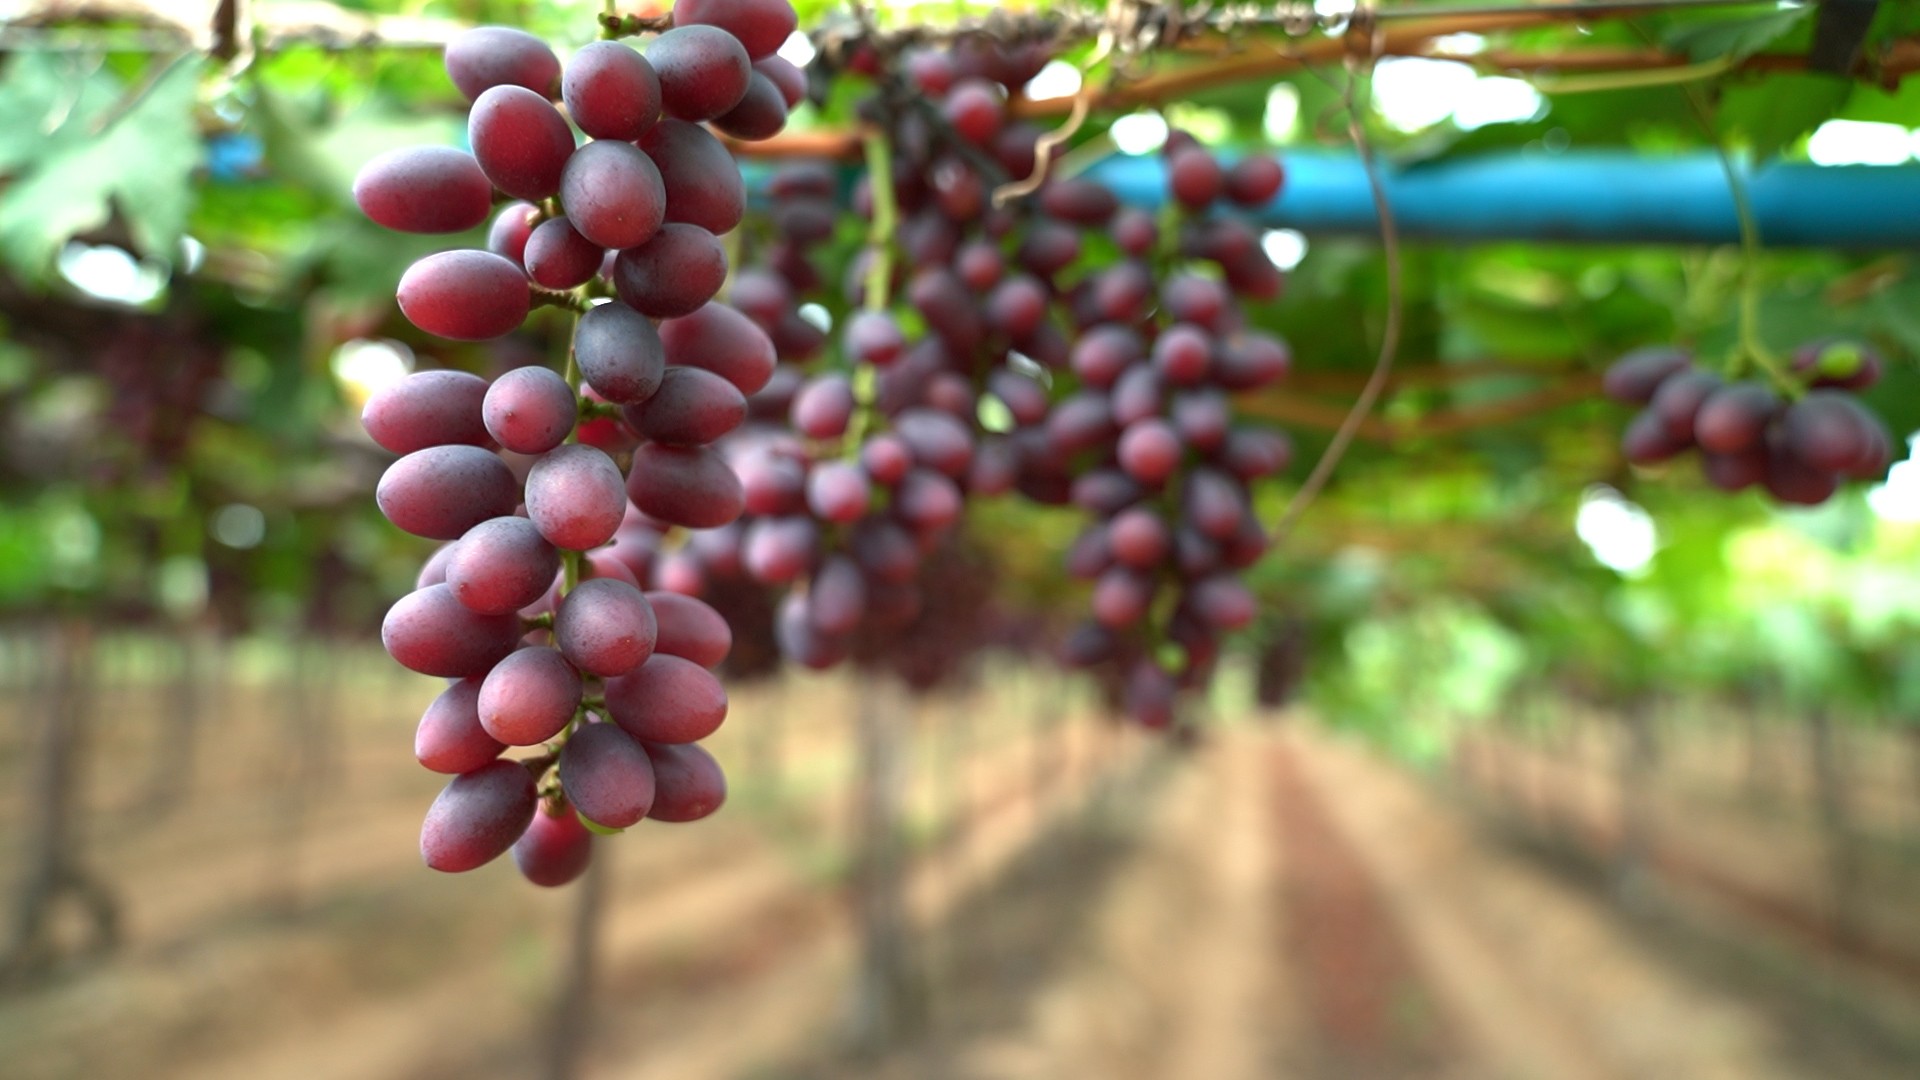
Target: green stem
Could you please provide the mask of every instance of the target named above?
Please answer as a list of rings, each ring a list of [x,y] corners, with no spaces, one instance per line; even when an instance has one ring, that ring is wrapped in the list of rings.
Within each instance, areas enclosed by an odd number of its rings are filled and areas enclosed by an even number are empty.
[[[1728,185],[1739,227],[1741,251],[1741,278],[1738,303],[1738,343],[1728,365],[1727,373],[1731,378],[1741,375],[1749,362],[1757,366],[1790,398],[1799,396],[1803,389],[1766,347],[1759,325],[1761,240],[1745,181],[1722,140],[1714,129],[1710,110],[1696,88],[1682,85],[1682,90],[1699,125],[1712,144]]]
[[[872,201],[872,214],[867,243],[870,260],[865,279],[863,309],[868,312],[885,312],[889,306],[892,268],[892,243],[898,219],[897,196],[893,184],[890,141],[885,131],[875,128],[863,140]],[[842,454],[848,460],[856,460],[876,408],[877,374],[870,365],[858,365],[850,372],[856,407],[843,443]]]
[[[865,157],[872,197],[873,213],[868,239],[868,249],[873,255],[867,271],[864,306],[867,311],[877,312],[886,310],[890,302],[889,291],[891,276],[891,242],[897,227],[897,202],[893,184],[890,141],[884,132],[876,129],[868,134],[864,141]]]

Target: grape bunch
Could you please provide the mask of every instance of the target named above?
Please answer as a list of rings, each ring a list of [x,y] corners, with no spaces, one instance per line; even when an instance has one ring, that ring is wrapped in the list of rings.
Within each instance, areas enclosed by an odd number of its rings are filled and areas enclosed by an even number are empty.
[[[1270,300],[1281,290],[1281,275],[1244,222],[1209,214],[1218,202],[1261,206],[1277,194],[1284,180],[1280,165],[1267,157],[1248,157],[1227,168],[1190,137],[1176,129],[1165,146],[1170,204],[1178,209],[1171,245],[1164,245],[1156,222],[1127,210],[1112,216],[1113,234],[1128,257],[1085,280],[1071,297],[1077,335],[1068,361],[1081,387],[1055,407],[1046,426],[1051,450],[1077,465],[1068,499],[1093,517],[1066,556],[1069,574],[1092,581],[1091,615],[1065,643],[1065,660],[1077,666],[1103,665],[1128,715],[1155,729],[1173,724],[1178,691],[1204,686],[1219,655],[1221,635],[1250,624],[1257,605],[1238,575],[1267,552],[1268,539],[1255,514],[1251,484],[1286,469],[1293,455],[1284,433],[1235,423],[1232,396],[1269,385],[1288,374],[1292,356],[1283,341],[1249,328],[1242,302]]]
[[[1629,462],[1644,465],[1667,461],[1690,449],[1699,449],[1702,474],[1711,485],[1729,493],[1758,485],[1774,499],[1787,504],[1818,505],[1833,496],[1845,480],[1879,478],[1892,460],[1893,441],[1881,420],[1851,393],[1877,383],[1884,364],[1872,349],[1846,342],[1816,341],[1794,351],[1787,398],[1760,378],[1729,380],[1697,364],[1688,350],[1653,346],[1624,356],[1605,373],[1604,392],[1616,401],[1644,406],[1622,433],[1622,452]]]
[[[446,70],[468,100],[471,153],[431,145],[397,151],[371,161],[354,183],[357,203],[377,223],[406,232],[443,233],[477,228],[492,212],[495,190],[511,199],[492,220],[487,250],[459,249],[428,256],[407,269],[397,292],[401,312],[424,332],[461,342],[499,338],[519,328],[537,301],[577,312],[565,375],[543,366],[515,367],[490,381],[456,370],[419,371],[373,395],[362,414],[369,436],[399,457],[381,478],[375,498],[389,520],[410,534],[446,542],[383,622],[383,644],[404,667],[451,680],[420,721],[415,752],[424,766],[453,777],[426,815],[420,846],[427,866],[448,872],[475,869],[511,849],[522,873],[537,885],[562,885],[586,869],[593,836],[651,820],[685,823],[710,815],[726,797],[720,766],[697,744],[725,720],[728,696],[713,670],[731,650],[731,628],[708,604],[676,593],[642,590],[672,529],[724,526],[741,512],[741,485],[712,444],[744,420],[747,396],[772,374],[772,344],[745,318],[712,300],[728,272],[719,237],[739,223],[746,200],[737,164],[705,123],[741,139],[777,133],[799,93],[798,71],[772,53],[794,26],[786,0],[691,1],[643,54],[615,40],[586,45],[563,67],[545,43],[516,29],[483,26],[448,44]],[[502,758],[507,746],[542,748],[526,760]]]
[[[694,592],[741,579],[782,591],[775,631],[789,661],[825,668],[848,658],[934,672],[929,649],[906,646],[921,621],[945,620],[950,658],[966,653],[955,627],[976,621],[950,589],[953,534],[972,500],[1015,492],[1048,505],[1076,504],[1097,516],[1069,564],[1097,578],[1094,620],[1068,650],[1083,665],[1108,661],[1135,685],[1133,714],[1147,724],[1168,723],[1177,682],[1159,666],[1172,640],[1187,686],[1203,682],[1223,632],[1251,619],[1253,601],[1235,575],[1266,549],[1246,485],[1285,467],[1292,453],[1284,435],[1234,424],[1230,396],[1277,380],[1291,363],[1284,343],[1248,329],[1240,301],[1273,299],[1282,282],[1249,223],[1212,212],[1221,203],[1258,207],[1276,196],[1283,177],[1276,161],[1253,156],[1227,167],[1181,132],[1166,147],[1175,211],[1164,224],[1087,178],[1046,178],[1030,197],[993,205],[993,188],[1034,174],[1041,130],[1007,116],[1008,103],[1047,59],[1046,51],[965,41],[951,51],[911,51],[893,73],[872,56],[854,66],[875,78],[862,115],[886,132],[891,168],[858,181],[851,202],[868,221],[884,211],[895,225],[847,259],[845,277],[833,282],[815,263],[832,252],[837,185],[832,169],[814,162],[785,165],[769,179],[770,213],[742,237],[748,255],[727,299],[768,334],[781,363],[766,387],[749,399],[750,422],[725,442],[743,485],[745,513],[735,524],[695,535],[654,582]],[[837,311],[833,336],[806,315]],[[1117,241],[1123,257],[1111,265],[1100,249]],[[1149,620],[1160,594],[1172,602]]]

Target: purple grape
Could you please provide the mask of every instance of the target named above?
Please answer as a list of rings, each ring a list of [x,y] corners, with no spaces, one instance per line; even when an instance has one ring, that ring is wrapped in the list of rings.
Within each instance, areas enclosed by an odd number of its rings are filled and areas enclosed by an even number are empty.
[[[527,202],[517,201],[502,206],[490,226],[487,241],[487,250],[504,257],[517,264],[523,264],[526,245],[534,229],[540,221],[541,210]]]
[[[845,331],[845,340],[848,353],[857,362],[883,367],[892,364],[905,348],[905,337],[893,317],[883,312],[861,311],[852,316]]]
[[[678,823],[697,821],[717,811],[726,799],[726,781],[718,763],[701,747],[691,744],[686,745],[646,743],[645,748],[654,770],[656,784],[654,801],[648,813],[650,820]]]
[[[563,445],[538,459],[528,473],[525,496],[528,515],[548,541],[561,548],[583,551],[602,545],[612,538],[624,518],[626,503],[623,481],[618,466],[602,451],[582,444]]]
[[[711,300],[725,281],[727,270],[726,256],[716,236],[698,226],[670,221],[642,245],[621,252],[615,264],[614,285],[621,301],[647,315],[662,319],[690,315]]]
[[[545,367],[529,366],[510,370],[495,380],[486,393],[483,405],[483,417],[488,431],[506,450],[529,455],[541,455],[560,445],[573,429],[578,409],[574,392],[560,375]]]
[[[402,665],[419,673],[449,678],[481,677],[518,646],[522,631],[518,615],[482,616],[460,605],[449,586],[441,584],[412,592],[395,603],[383,620],[382,639],[389,654]]]
[[[562,172],[575,148],[572,129],[544,95],[512,84],[486,89],[474,103],[469,114],[469,137],[476,161],[494,187],[515,198],[537,201],[553,196],[559,191]]]
[[[660,79],[646,58],[621,42],[600,40],[582,47],[569,62],[562,79],[562,95],[575,125],[592,138],[634,141],[642,137],[661,117],[662,101]]]
[[[455,777],[440,793],[426,815],[421,834],[421,853],[427,867],[445,872],[462,872],[475,869],[506,852],[525,832],[535,813],[537,798],[534,780],[526,768],[513,761],[495,760],[474,771]]]
[[[531,307],[531,293],[522,267],[504,257],[486,251],[462,249],[432,254],[413,263],[401,278],[396,296],[403,314],[416,326],[430,334],[454,340],[477,341],[500,337],[520,327]]]
[[[658,634],[654,613],[643,594],[633,584],[613,578],[585,580],[563,598],[554,622],[554,642],[566,659],[584,672],[605,677],[623,676],[645,663],[654,652]]]
[[[434,446],[460,444],[484,447],[491,443],[480,412],[488,387],[487,381],[469,373],[447,370],[432,370],[413,373],[371,394],[362,412],[362,426],[378,445],[396,454],[408,454]]]
[[[750,57],[758,61],[773,54],[796,29],[797,20],[794,8],[786,0],[677,0],[672,13],[676,26],[709,25],[725,31],[736,39]]]
[[[838,524],[849,524],[860,519],[870,506],[872,493],[866,474],[858,467],[846,462],[831,461],[822,463],[812,468],[807,481],[807,503],[810,511],[823,520]]]
[[[512,514],[519,502],[518,486],[506,464],[491,452],[467,445],[432,446],[406,455],[388,467],[376,488],[376,501],[383,514],[399,528],[414,535],[443,540],[457,539],[482,521]]]
[[[744,215],[746,203],[745,190],[738,166],[725,146],[701,125],[666,117],[645,135],[639,144],[658,166],[666,194],[666,221],[694,224],[718,236],[736,228]]]
[[[896,489],[893,504],[894,514],[916,532],[927,533],[946,528],[958,519],[962,506],[962,496],[957,486],[946,476],[929,469],[917,467],[909,472]]]
[[[1607,369],[1603,381],[1603,391],[1607,397],[1623,403],[1644,405],[1650,403],[1655,393],[1667,378],[1690,366],[1692,359],[1691,354],[1685,350],[1664,346],[1637,349],[1622,357]]]
[[[791,422],[802,434],[815,439],[833,439],[845,434],[857,405],[851,383],[846,376],[837,373],[819,376],[805,384],[794,399],[791,411]]]
[[[616,140],[595,140],[577,149],[566,162],[560,185],[560,198],[570,222],[584,237],[605,249],[635,248],[653,238],[663,223],[668,194],[654,160],[630,143]]]
[[[1177,152],[1168,159],[1168,175],[1170,189],[1175,199],[1190,210],[1202,210],[1224,193],[1225,175],[1216,159],[1204,149],[1192,148]]]
[[[1694,438],[1694,427],[1698,412],[1706,400],[1723,386],[1722,382],[1716,374],[1699,368],[1675,374],[1664,381],[1654,395],[1649,410],[1657,416],[1669,435],[1678,440],[1690,443]]]
[[[665,320],[659,325],[659,335],[668,363],[706,369],[727,378],[744,394],[752,395],[766,387],[777,365],[774,349],[765,332],[742,314],[722,304],[708,303],[689,314]]]
[[[1763,441],[1766,428],[1781,408],[1780,398],[1763,385],[1755,382],[1736,382],[1714,391],[1701,404],[1693,422],[1693,436],[1703,450],[1724,454],[1737,454],[1758,446]]]
[[[534,746],[556,736],[571,722],[585,692],[579,676],[556,649],[541,646],[519,649],[499,662],[483,679],[477,703],[480,722],[489,736],[509,746]]]
[[[1114,567],[1101,574],[1096,583],[1091,602],[1091,610],[1099,623],[1111,629],[1119,630],[1135,625],[1144,618],[1152,601],[1154,586],[1151,578],[1125,567]]]
[[[714,121],[714,126],[729,135],[742,140],[755,141],[771,138],[784,128],[789,116],[789,103],[781,88],[768,76],[756,70],[750,74],[747,90],[738,104]]]
[[[352,185],[355,202],[369,219],[391,230],[414,233],[454,233],[477,227],[492,211],[492,186],[473,156],[447,146],[419,146],[390,151],[375,158],[362,168]]]
[[[1179,465],[1182,455],[1181,443],[1175,430],[1163,420],[1149,418],[1130,425],[1122,432],[1118,444],[1118,457],[1122,468],[1141,483],[1154,486],[1164,482]]]
[[[482,26],[463,32],[450,41],[445,50],[445,67],[453,83],[469,101],[477,100],[487,89],[504,85],[516,85],[550,97],[560,76],[560,63],[550,48],[538,38],[521,30],[499,26]]]
[[[715,668],[725,660],[732,647],[732,632],[726,620],[709,605],[697,599],[666,592],[647,592],[646,596],[654,611],[657,622],[656,653],[685,659],[705,668]]]
[[[655,780],[648,754],[634,738],[612,723],[592,723],[577,727],[561,751],[558,770],[562,791],[575,810],[584,818],[606,828],[625,829],[644,819],[654,800]]]
[[[1070,356],[1070,366],[1086,385],[1103,389],[1111,387],[1131,365],[1145,356],[1145,346],[1138,335],[1125,327],[1113,325],[1100,325],[1083,334],[1073,346]]]
[[[817,553],[819,542],[818,528],[811,519],[796,515],[758,519],[748,526],[743,541],[743,562],[749,574],[762,584],[784,584],[798,579],[812,563]]]
[[[593,834],[581,824],[571,807],[562,807],[558,813],[550,813],[544,809],[538,811],[525,831],[511,849],[518,869],[530,883],[543,887],[558,887],[569,883],[583,874],[591,860]]]
[[[699,445],[713,442],[737,428],[746,417],[747,407],[745,396],[730,382],[718,375],[699,367],[667,367],[656,393],[640,404],[627,407],[623,412],[628,424],[641,436],[658,443],[674,445]]]
[[[645,402],[658,391],[665,376],[665,351],[662,336],[649,319],[622,303],[602,303],[582,314],[575,328],[573,351],[583,379],[608,402],[633,405]]]
[[[606,682],[606,699],[609,716],[628,734],[650,743],[691,743],[705,738],[718,729],[727,715],[728,703],[724,689],[716,677],[697,663],[672,655],[657,654],[631,673]]]
[[[703,25],[679,25],[655,38],[645,55],[659,77],[663,110],[669,115],[685,121],[713,120],[733,109],[746,94],[752,72],[751,59],[739,40],[723,30]]]
[[[1135,569],[1149,570],[1163,562],[1171,552],[1171,533],[1164,522],[1150,509],[1137,506],[1123,510],[1114,517],[1107,529],[1108,546],[1117,560]]]
[[[743,498],[740,482],[721,456],[708,447],[673,447],[644,442],[636,451],[626,487],[632,501],[642,512],[658,520],[691,528],[714,528],[731,522],[741,514]]]
[[[599,273],[606,255],[605,250],[579,233],[565,217],[556,217],[543,222],[533,230],[523,250],[522,261],[528,275],[536,284],[549,289],[565,291],[576,288],[594,279]]]
[[[541,600],[562,565],[559,553],[541,535],[530,519],[504,515],[473,526],[452,549],[446,565],[445,580],[463,605],[482,615],[508,615]]]
[[[506,746],[489,735],[481,725],[478,712],[479,678],[466,678],[452,683],[427,707],[416,730],[415,753],[421,764],[430,770],[445,774],[461,774],[480,768],[499,757]]]
[[[1177,324],[1161,334],[1152,347],[1152,360],[1156,371],[1173,386],[1195,386],[1205,380],[1212,364],[1212,342],[1209,336],[1198,327],[1186,324]]]

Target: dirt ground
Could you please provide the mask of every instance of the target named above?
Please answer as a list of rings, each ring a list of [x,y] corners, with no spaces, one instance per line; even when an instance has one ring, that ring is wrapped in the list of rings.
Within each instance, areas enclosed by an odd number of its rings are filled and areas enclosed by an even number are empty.
[[[593,1080],[891,1078],[1187,1080],[1435,1078],[1870,1078],[1920,1076],[1920,987],[1714,900],[1712,890],[1657,886],[1626,908],[1577,830],[1543,830],[1514,791],[1569,798],[1604,820],[1601,757],[1565,776],[1519,771],[1415,775],[1295,718],[1229,723],[1186,750],[1110,727],[1057,679],[1008,668],[975,690],[898,708],[906,735],[909,946],[925,978],[925,1022],[886,1050],[856,1049],[846,1039],[857,948],[847,889],[855,708],[871,687],[839,677],[741,689],[715,751],[731,769],[733,800],[719,817],[693,826],[645,826],[598,846],[609,876],[584,1065]],[[113,955],[72,960],[41,984],[0,996],[0,1075],[10,1080],[434,1080],[538,1077],[574,894],[531,889],[506,864],[451,878],[421,870],[415,848],[419,817],[440,783],[408,760],[412,724],[434,688],[357,654],[329,659],[304,692],[237,658],[203,701],[191,782],[180,799],[157,801],[150,784],[167,697],[131,674],[103,693],[85,770],[84,856],[122,900],[126,941]],[[1778,827],[1725,808],[1673,842],[1671,860],[1702,844],[1764,885],[1782,862],[1752,836]],[[0,724],[0,873],[20,862],[29,716],[16,699]]]

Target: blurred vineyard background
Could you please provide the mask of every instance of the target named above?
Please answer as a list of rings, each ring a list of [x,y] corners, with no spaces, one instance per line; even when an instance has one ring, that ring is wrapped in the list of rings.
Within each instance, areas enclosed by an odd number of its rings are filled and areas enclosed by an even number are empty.
[[[1616,450],[1625,411],[1597,398],[1598,371],[1627,349],[1659,341],[1727,349],[1742,262],[1734,249],[1537,243],[1409,244],[1404,363],[1376,417],[1301,528],[1251,574],[1263,614],[1236,642],[1190,736],[1170,741],[1118,725],[1097,692],[1047,659],[1084,591],[1057,569],[1075,526],[1068,513],[1012,501],[982,506],[967,535],[1000,638],[930,694],[864,674],[730,676],[731,720],[710,745],[733,779],[722,815],[600,846],[599,947],[580,955],[575,897],[530,889],[503,864],[456,879],[418,866],[418,816],[442,781],[409,760],[408,737],[437,684],[391,665],[375,631],[427,548],[384,523],[370,496],[385,459],[356,423],[371,390],[419,366],[495,373],[551,354],[557,325],[474,347],[428,339],[393,310],[399,271],[445,241],[383,232],[353,208],[350,178],[383,149],[464,138],[464,105],[441,74],[438,46],[462,25],[507,22],[573,46],[592,39],[594,3],[11,4],[0,39],[0,879],[0,1074],[16,1078],[567,1076],[570,1044],[590,1077],[1904,1077],[1920,1063],[1920,464],[1807,511],[1710,493],[1689,467],[1632,469]],[[1673,84],[1574,91],[1429,56],[1382,60],[1370,98],[1382,153],[1402,167],[1490,152],[1733,150],[1841,168],[1920,169],[1920,90],[1792,72],[1718,81],[1711,129]],[[1260,405],[1313,458],[1362,386],[1380,332],[1385,268],[1375,239],[1274,228],[1265,243],[1289,267],[1287,294],[1256,317],[1293,344],[1297,375]],[[1868,402],[1901,436],[1920,432],[1920,280],[1911,251],[1799,249],[1765,253],[1761,329],[1778,348],[1845,333],[1890,359]],[[1766,6],[1450,35],[1442,52],[1654,47],[1683,58],[1806,52],[1808,11]],[[1167,119],[1222,147],[1342,148],[1341,72],[1322,68],[1207,90],[1165,107]],[[1914,49],[1920,12],[1884,3],[1872,47]],[[1090,121],[1122,153],[1154,120],[1143,113]],[[882,4],[883,20],[927,19],[965,5]],[[840,125],[843,102],[796,115],[794,130]],[[1263,493],[1273,521],[1297,479]],[[804,29],[832,6],[799,3]]]

